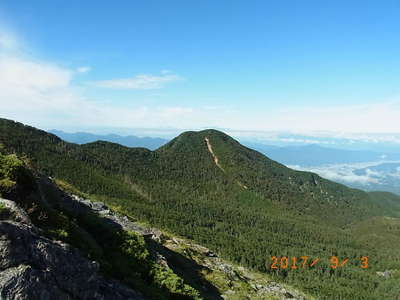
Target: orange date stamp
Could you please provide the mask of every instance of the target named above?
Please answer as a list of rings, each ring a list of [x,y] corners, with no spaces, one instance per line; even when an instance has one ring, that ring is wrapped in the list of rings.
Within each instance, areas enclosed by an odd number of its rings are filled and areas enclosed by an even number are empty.
[[[308,256],[302,256],[298,257],[294,256],[290,257],[284,256],[279,257],[275,256],[272,256],[271,259],[270,269],[290,269],[294,270],[299,269],[304,269],[311,268],[317,265],[321,260],[320,258],[312,258]],[[349,263],[350,259],[348,258],[340,258],[336,256],[330,256],[329,261],[330,265],[328,266],[332,269],[336,269],[341,268],[345,266]],[[363,256],[354,262],[359,263],[359,267],[366,270],[369,266],[369,261],[368,256]],[[268,269],[268,263],[267,266]]]

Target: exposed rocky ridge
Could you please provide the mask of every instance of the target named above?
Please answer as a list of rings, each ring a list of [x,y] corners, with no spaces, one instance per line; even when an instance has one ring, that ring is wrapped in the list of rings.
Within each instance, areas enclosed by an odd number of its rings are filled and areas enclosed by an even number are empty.
[[[95,262],[89,260],[82,256],[80,252],[66,244],[45,238],[39,229],[32,225],[25,212],[11,201],[0,199],[0,203],[4,204],[10,212],[7,219],[0,220],[0,299],[34,300],[38,299],[42,300],[51,299],[105,299],[125,299],[140,300],[144,299],[139,293],[128,288],[116,281],[106,279],[99,274],[99,265]]]

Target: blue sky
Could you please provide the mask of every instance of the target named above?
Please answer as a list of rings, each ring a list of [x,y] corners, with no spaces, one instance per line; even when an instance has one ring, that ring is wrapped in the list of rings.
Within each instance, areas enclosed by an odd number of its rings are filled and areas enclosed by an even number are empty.
[[[374,132],[400,133],[400,103],[400,3],[395,1],[255,1],[2,1],[0,4],[0,115],[44,128],[95,130],[101,128],[166,128],[193,129],[209,127],[239,130],[279,131]]]

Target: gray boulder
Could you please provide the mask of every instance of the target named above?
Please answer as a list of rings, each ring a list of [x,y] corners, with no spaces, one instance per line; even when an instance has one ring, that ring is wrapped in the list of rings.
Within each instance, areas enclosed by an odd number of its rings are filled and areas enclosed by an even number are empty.
[[[81,255],[79,251],[66,244],[48,239],[41,235],[41,231],[32,225],[22,211],[7,201],[1,200],[2,203],[7,203],[12,213],[12,219],[0,220],[0,299],[37,300],[48,300],[55,299],[60,300],[119,299],[125,299],[140,300],[144,299],[140,294],[116,281],[107,279],[100,275],[98,263],[89,260]]]

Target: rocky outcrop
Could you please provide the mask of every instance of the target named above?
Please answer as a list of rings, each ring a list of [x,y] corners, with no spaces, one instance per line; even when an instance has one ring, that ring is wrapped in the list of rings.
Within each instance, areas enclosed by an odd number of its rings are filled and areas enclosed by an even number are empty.
[[[274,282],[268,282],[270,283],[264,285],[258,284],[253,284],[251,285],[253,289],[258,293],[256,294],[267,294],[271,295],[271,294],[286,300],[287,299],[291,299],[304,300],[305,298],[296,291],[292,289],[289,290],[288,288],[278,283]]]
[[[146,228],[134,222],[130,221],[128,217],[119,215],[114,212],[110,209],[104,204],[100,202],[95,202],[73,195],[64,194],[61,205],[63,208],[74,214],[88,213],[86,212],[89,211],[96,213],[105,219],[110,221],[109,223],[128,231],[133,231],[143,236],[151,236],[154,234],[152,229]]]
[[[12,202],[1,199],[0,202],[4,204],[10,212],[8,220],[0,220],[0,299],[34,300],[38,299],[42,300],[53,299],[67,300],[78,299],[126,299],[139,300],[144,299],[140,294],[128,288],[116,281],[106,279],[99,274],[99,264],[84,257],[79,251],[66,244],[48,239],[42,236],[41,231],[31,224],[27,215]]]
[[[0,198],[0,204],[4,205],[4,206],[7,211],[8,212],[1,217],[4,219],[11,219],[17,222],[24,223],[22,224],[32,225],[32,224],[28,216],[25,211],[18,206],[14,201],[3,199]]]

